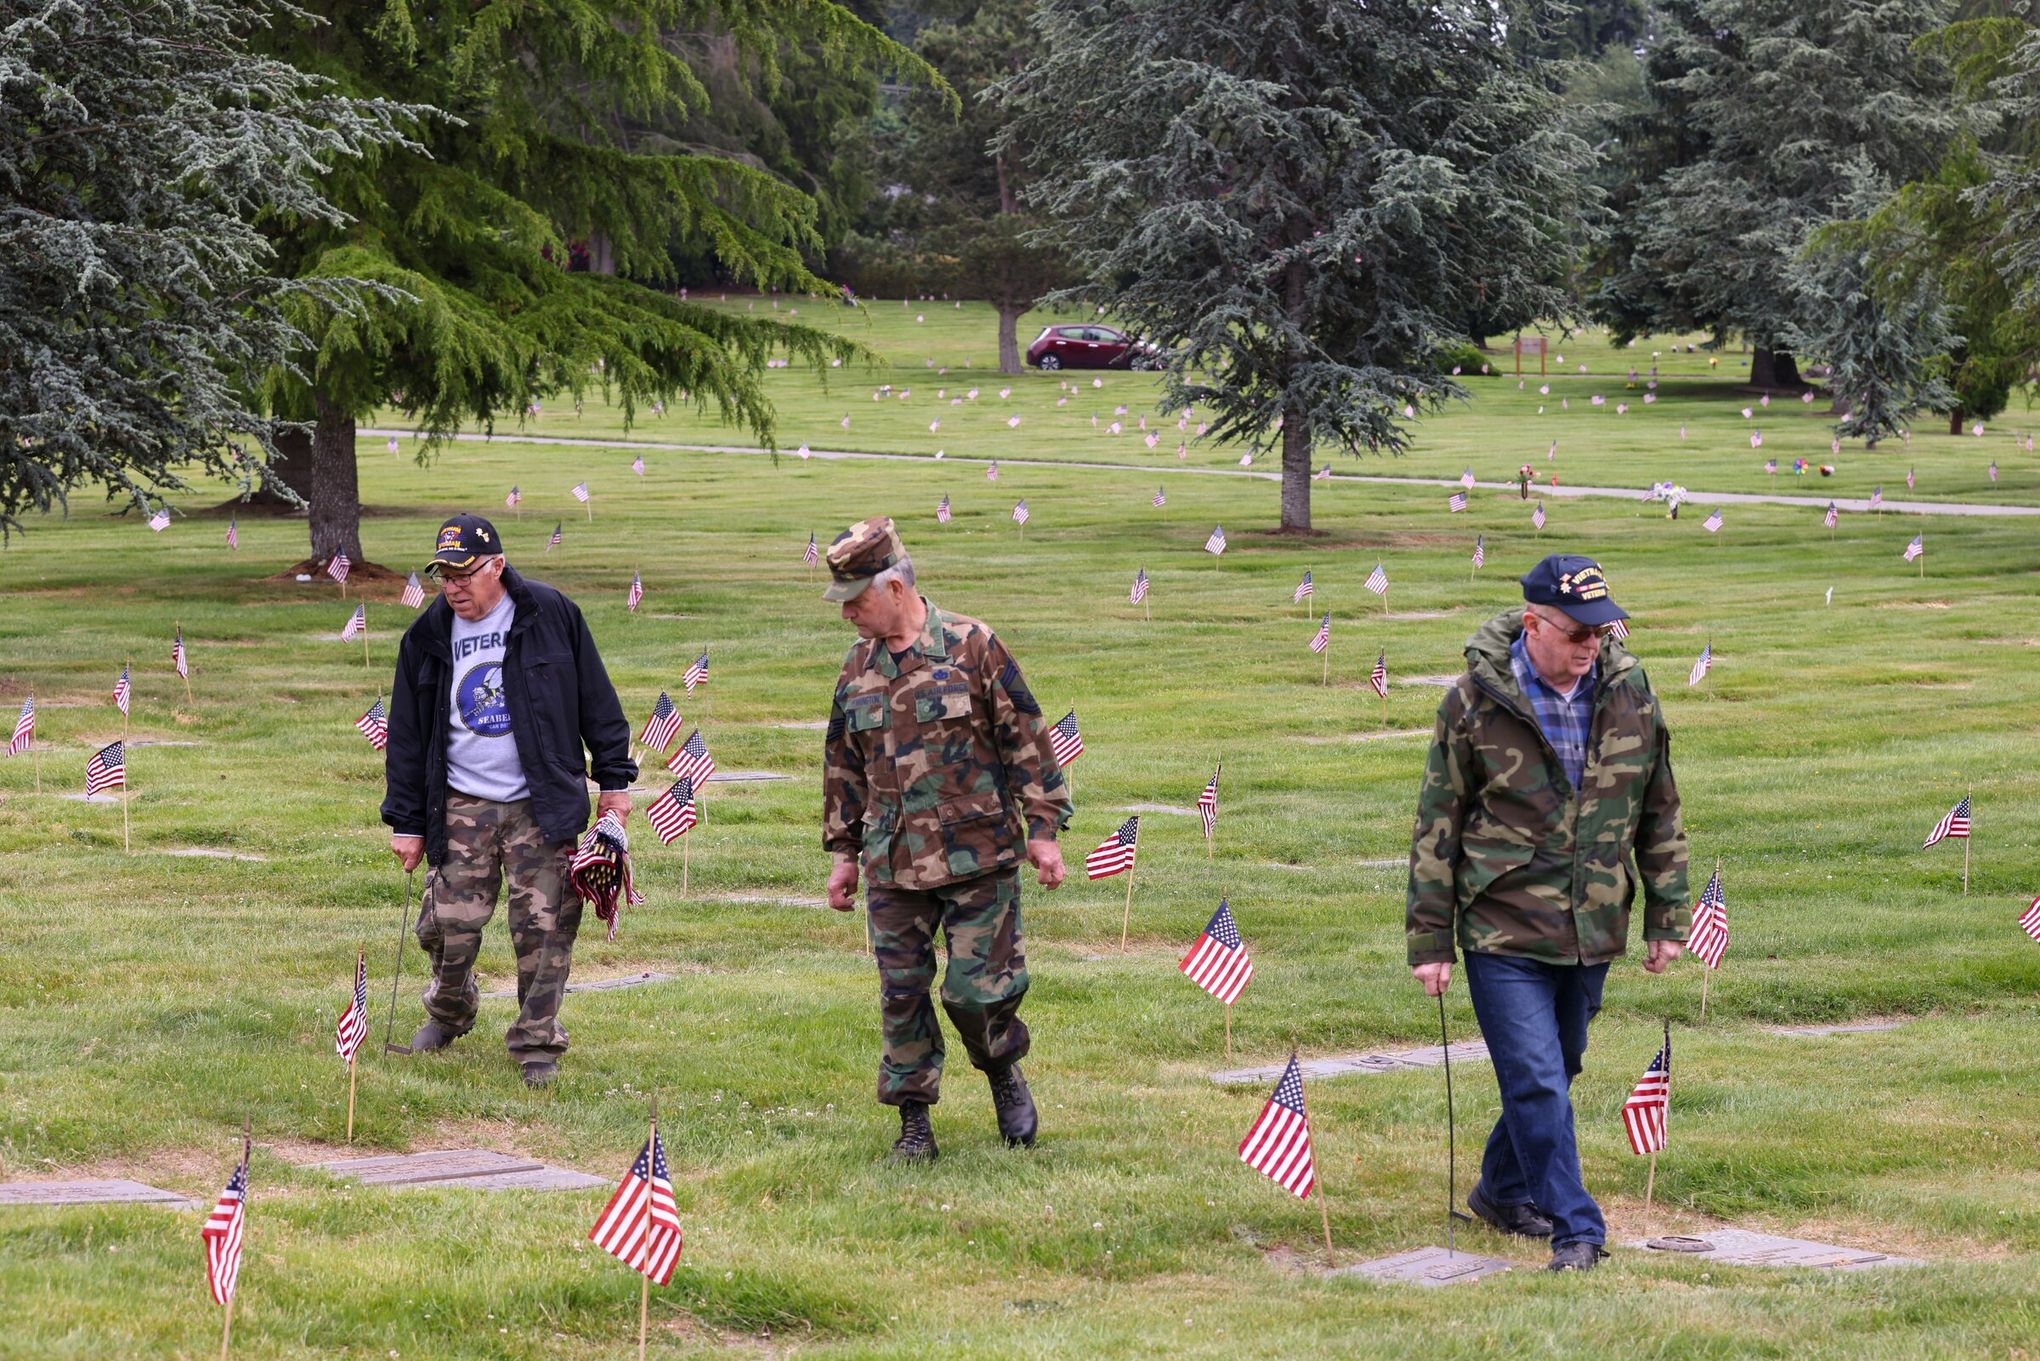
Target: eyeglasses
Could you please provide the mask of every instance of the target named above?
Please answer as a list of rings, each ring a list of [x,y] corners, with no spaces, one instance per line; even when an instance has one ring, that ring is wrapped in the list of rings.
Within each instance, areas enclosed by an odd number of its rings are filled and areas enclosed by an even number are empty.
[[[1590,640],[1604,641],[1613,635],[1613,625],[1568,629],[1561,627],[1542,615],[1533,614],[1528,617],[1536,618],[1544,627],[1557,633],[1566,641],[1574,646],[1585,646]]]

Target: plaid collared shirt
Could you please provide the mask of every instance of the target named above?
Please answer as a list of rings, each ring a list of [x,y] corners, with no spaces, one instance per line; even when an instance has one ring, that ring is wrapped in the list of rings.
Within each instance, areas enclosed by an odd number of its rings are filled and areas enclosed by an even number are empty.
[[[1524,637],[1520,632],[1511,645],[1510,654],[1515,678],[1530,703],[1542,731],[1558,755],[1562,767],[1575,793],[1579,790],[1582,781],[1593,712],[1594,697],[1598,679],[1598,658],[1587,674],[1583,676],[1569,699],[1543,681],[1528,659]]]

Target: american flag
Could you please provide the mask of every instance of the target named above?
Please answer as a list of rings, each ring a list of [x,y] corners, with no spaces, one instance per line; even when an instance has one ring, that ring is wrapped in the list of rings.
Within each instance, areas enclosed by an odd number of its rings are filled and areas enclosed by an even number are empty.
[[[358,605],[341,632],[340,641],[350,641],[366,633],[365,604]]]
[[[1111,876],[1131,869],[1135,863],[1139,818],[1135,815],[1130,817],[1087,856],[1085,866],[1088,877],[1093,880]]]
[[[1908,491],[1912,491],[1915,487],[1915,473],[1913,468],[1909,467],[1906,474],[1906,483]]]
[[[1130,603],[1140,603],[1147,597],[1150,586],[1149,579],[1143,567],[1137,570],[1137,574],[1130,592]]]
[[[1670,1043],[1668,1029],[1662,1048],[1658,1051],[1622,1107],[1622,1119],[1633,1154],[1642,1155],[1661,1151],[1666,1147],[1669,1085]]]
[[[125,716],[130,712],[131,689],[130,666],[125,664],[113,688],[112,699],[121,713]]]
[[[1179,964],[1180,971],[1226,1006],[1232,1005],[1252,977],[1254,967],[1224,898],[1199,939]]]
[[[171,516],[166,506],[153,513],[147,522],[148,526],[152,531],[160,533],[167,529],[171,522]]]
[[[1711,669],[1711,642],[1703,646],[1703,651],[1693,666],[1689,674],[1688,683],[1689,687],[1698,685]]]
[[[585,481],[576,484],[570,491],[577,502],[585,503],[590,500],[590,494],[588,486]]]
[[[1238,1147],[1241,1160],[1278,1183],[1299,1198],[1308,1198],[1314,1186],[1314,1174],[1310,1136],[1301,1073],[1294,1053],[1266,1105]]]
[[[1543,505],[1540,501],[1533,510],[1532,520],[1534,529],[1541,531],[1547,521]]]
[[[1196,805],[1203,823],[1204,833],[1209,840],[1214,834],[1218,811],[1218,795],[1222,762],[1215,769],[1210,781],[1199,794]]]
[[[652,712],[638,738],[639,743],[662,753],[671,743],[683,718],[667,692],[661,691]]]
[[[707,748],[705,741],[697,728],[673,753],[667,762],[670,771],[688,780],[694,788],[698,789],[707,782],[717,767]]]
[[[637,455],[633,460],[631,466],[631,470],[637,475],[641,477],[644,475],[645,469],[644,461],[642,455]]]
[[[1476,544],[1471,557],[1472,566],[1477,569],[1483,567],[1485,562],[1484,535],[1477,535]]]
[[[1077,717],[1073,708],[1050,729],[1049,737],[1053,755],[1057,762],[1058,768],[1065,767],[1085,751],[1079,730]]]
[[[632,1269],[661,1286],[669,1283],[682,1249],[682,1234],[666,1157],[656,1131],[641,1150],[590,1232],[589,1239]]]
[[[1378,652],[1377,661],[1370,672],[1369,681],[1371,686],[1381,698],[1387,699],[1388,673],[1385,663],[1385,649]]]
[[[1777,462],[1775,458],[1766,460],[1763,470],[1767,474],[1775,474],[1777,471]]]
[[[1469,490],[1476,485],[1475,474],[1469,466],[1463,470],[1460,480],[1462,486]]]
[[[803,560],[804,564],[811,567],[817,564],[819,557],[819,550],[815,534],[811,531],[810,538],[803,553]]]
[[[1323,468],[1313,475],[1312,480],[1330,480],[1332,475],[1332,465],[1328,462]]]
[[[86,768],[86,795],[91,796],[112,788],[123,788],[125,784],[124,755],[124,742],[116,741],[96,752],[88,761]]]
[[[425,592],[416,572],[411,572],[399,602],[404,606],[416,609],[423,606],[425,602]]]
[[[172,657],[174,670],[181,678],[188,678],[189,670],[187,653],[182,638],[180,625],[174,633]]]
[[[2037,942],[2040,942],[2040,896],[2036,896],[2029,906],[2019,919],[2019,924],[2024,931]]]
[[[1719,868],[1713,873],[1694,910],[1687,948],[1711,969],[1718,969],[1729,940],[1729,933],[1725,908],[1725,898]]]
[[[1838,522],[1838,506],[1831,501],[1824,515],[1824,526],[1831,529],[1835,528]]]
[[[358,951],[356,971],[351,1001],[335,1023],[336,1052],[348,1064],[352,1065],[368,1031],[367,994],[365,955]]]
[[[32,694],[24,702],[12,734],[7,751],[10,758],[30,748],[32,741],[35,724],[35,706]]]
[[[1159,486],[1152,499],[1151,504],[1156,508],[1163,508],[1166,504],[1166,498],[1163,490]]]
[[[230,523],[225,536],[226,545],[231,549],[238,551],[238,539],[237,518],[230,517]]]
[[[1999,471],[1998,466],[1994,460],[1988,465],[1988,472],[1989,480],[1993,483],[1997,482],[1999,477]]]
[[[1718,533],[1723,525],[1723,517],[1720,509],[1713,510],[1703,523],[1703,528],[1712,533]]]
[[[1467,496],[1462,492],[1455,492],[1448,498],[1448,508],[1450,512],[1455,513],[1466,511],[1467,506]]]
[[[339,583],[344,584],[348,578],[351,568],[351,561],[343,550],[336,552],[329,561],[327,568],[327,575]]]
[[[1016,504],[1011,513],[1011,517],[1016,524],[1024,525],[1030,519],[1030,511],[1024,498]]]
[[[1222,525],[1215,527],[1204,546],[1205,551],[1216,555],[1220,555],[1226,550],[1227,542]]]
[[[1629,636],[1629,629],[1626,619],[1617,619],[1611,625],[1611,636],[1618,641],[1626,641]]]
[[[1876,509],[1880,507],[1882,503],[1882,492],[1880,487],[1874,487],[1869,500],[1869,509]]]
[[[1945,838],[1965,839],[1971,835],[1971,797],[1966,795],[1952,810],[1939,821],[1923,844],[1922,849],[1927,849]]]
[[[1382,564],[1378,563],[1363,584],[1367,590],[1381,596],[1385,596],[1388,589],[1388,579]]]
[[[952,517],[950,499],[945,492],[936,510],[936,517],[939,523],[946,524],[950,522]]]
[[[555,529],[551,532],[545,552],[549,552],[560,545],[562,541],[563,522],[556,522]]]
[[[644,596],[644,590],[639,572],[634,570],[633,577],[627,592],[627,610],[634,613],[638,608]]]
[[[987,481],[997,482],[998,478],[998,466],[995,459],[989,465],[986,472]]]
[[[699,685],[706,683],[709,675],[709,654],[704,650],[686,670],[683,675],[683,683],[686,690],[690,693]]]
[[[1922,556],[1924,551],[1923,538],[1923,533],[1916,535],[1904,551],[1903,556],[1904,561],[1911,562]]]
[[[692,781],[683,777],[675,782],[671,788],[646,806],[646,816],[663,844],[668,844],[691,829],[696,824],[698,817]]]
[[[245,1200],[248,1183],[248,1169],[245,1156],[226,1184],[200,1233],[206,1250],[207,1281],[214,1303],[225,1307],[236,1291],[245,1221]]]
[[[388,741],[387,724],[387,713],[383,700],[379,697],[368,710],[353,725],[359,730],[376,751],[386,750]]]
[[[1314,583],[1311,571],[1307,569],[1293,593],[1292,603],[1298,603],[1314,594]]]
[[[1330,626],[1329,611],[1323,615],[1320,627],[1314,635],[1309,644],[1310,651],[1315,654],[1324,652],[1329,645],[1330,637]]]
[[[514,484],[504,499],[506,508],[515,509],[521,500],[521,490]]]

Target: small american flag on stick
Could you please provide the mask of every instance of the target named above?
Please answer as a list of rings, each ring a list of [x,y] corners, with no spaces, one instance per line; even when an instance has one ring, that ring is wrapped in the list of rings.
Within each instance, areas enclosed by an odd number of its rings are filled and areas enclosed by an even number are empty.
[[[1637,1155],[1654,1154],[1666,1148],[1670,1054],[1668,1024],[1664,1042],[1622,1107],[1622,1120],[1633,1153]]]
[[[1712,668],[1711,642],[1703,646],[1703,651],[1691,669],[1687,683],[1689,687],[1698,685],[1707,675]]]
[[[366,633],[365,604],[360,604],[349,618],[340,635],[340,640],[344,642],[360,637]]]
[[[26,698],[21,709],[8,746],[7,755],[11,758],[31,748],[35,725],[35,703],[32,695]]]
[[[646,806],[646,816],[663,844],[668,844],[695,827],[698,816],[692,781],[682,776],[671,788]]]
[[[815,566],[819,559],[819,550],[815,534],[811,531],[810,538],[803,553],[803,563],[810,567]]]
[[[1027,523],[1031,513],[1024,498],[1016,504],[1011,513],[1011,517],[1016,524],[1023,525]]]
[[[230,517],[230,522],[225,537],[226,545],[232,550],[238,551],[238,538],[237,517]]]
[[[1294,1053],[1266,1104],[1238,1148],[1241,1160],[1278,1183],[1300,1199],[1308,1198],[1315,1184],[1312,1151],[1301,1073]]]
[[[988,481],[995,482],[998,480],[998,466],[995,459],[987,466],[986,476]]]
[[[506,508],[515,509],[522,499],[520,489],[513,484],[505,499]]]
[[[1377,660],[1370,673],[1369,679],[1370,685],[1381,699],[1387,700],[1388,672],[1385,662],[1385,648],[1378,653]]]
[[[1085,751],[1076,716],[1073,708],[1050,729],[1049,736],[1052,752],[1059,768],[1066,767]]]
[[[1546,514],[1541,501],[1534,507],[1532,519],[1534,529],[1541,531],[1546,522]]]
[[[1448,509],[1452,514],[1466,511],[1468,503],[1465,493],[1461,492],[1455,492],[1448,499]]]
[[[1322,618],[1320,626],[1311,640],[1309,646],[1310,651],[1314,654],[1322,653],[1328,648],[1331,634],[1329,613],[1327,610]]]
[[[1129,598],[1131,603],[1140,603],[1146,599],[1150,588],[1149,578],[1143,567],[1137,570],[1137,574],[1131,589]]]
[[[112,788],[125,787],[124,742],[116,741],[97,751],[88,761],[86,768],[86,795],[91,796]]]
[[[1903,560],[1907,562],[1913,561],[1921,557],[1924,553],[1923,532],[1914,537],[1903,553]]]
[[[716,769],[716,765],[698,728],[673,753],[667,762],[669,771],[688,780],[694,789],[698,789],[707,782]]]
[[[423,606],[426,598],[422,584],[416,572],[411,572],[408,577],[400,602],[404,606],[416,609]]]
[[[175,628],[172,657],[174,670],[180,677],[188,680],[189,674],[188,655],[181,634],[181,626]]]
[[[590,492],[586,481],[577,483],[571,490],[572,497],[581,503],[587,503],[590,499]]]
[[[1836,503],[1830,501],[1823,518],[1824,527],[1834,529],[1838,522],[1838,508]]]
[[[1483,567],[1485,562],[1484,535],[1477,535],[1476,544],[1471,557],[1472,566],[1476,569]]]
[[[1378,563],[1363,584],[1367,590],[1385,598],[1389,585],[1388,579],[1382,564]]]
[[[1139,822],[1138,814],[1130,817],[1087,856],[1085,864],[1087,876],[1094,880],[1122,873],[1135,865]]]
[[[328,576],[337,582],[344,585],[351,570],[351,562],[344,550],[335,552],[329,560],[326,571]]]
[[[627,610],[632,613],[636,612],[644,597],[644,590],[639,572],[634,570],[633,577],[627,592]]]
[[[1152,506],[1156,508],[1163,508],[1166,504],[1166,498],[1163,489],[1158,487],[1151,501]]]
[[[1222,762],[1214,770],[1214,774],[1198,796],[1196,805],[1202,821],[1205,836],[1209,839],[1214,835],[1218,811],[1218,795]]]
[[[937,523],[946,524],[951,521],[953,513],[951,507],[950,499],[947,494],[944,494],[936,510]]]
[[[639,744],[663,753],[671,743],[682,720],[680,713],[667,692],[661,691],[652,712],[638,738]]]
[[[1720,870],[1716,867],[1694,910],[1687,948],[1710,969],[1718,969],[1729,941],[1729,933],[1725,909],[1725,899]]]
[[[373,748],[378,751],[386,750],[388,742],[387,713],[383,699],[379,696],[369,710],[356,720],[355,726]]]
[[[1234,1003],[1252,977],[1253,964],[1240,936],[1227,902],[1222,898],[1220,905],[1197,941],[1179,964],[1180,971],[1227,1007]]]
[[[1966,795],[1935,826],[1923,844],[1922,849],[1929,848],[1945,839],[1965,839],[1971,836],[1971,797]]]
[[[2036,896],[2019,919],[2019,925],[2035,942],[2040,942],[2040,896]]]
[[[682,1233],[666,1158],[655,1128],[589,1233],[590,1240],[654,1284],[668,1285],[683,1249]]]
[[[1293,603],[1299,603],[1314,594],[1314,583],[1311,571],[1307,569],[1293,593]]]
[[[231,1176],[201,1230],[201,1236],[206,1252],[207,1283],[213,1302],[224,1307],[231,1301],[236,1291],[245,1223],[245,1201],[248,1185],[248,1164],[244,1145],[244,1158]]]
[[[170,513],[165,506],[153,513],[147,522],[148,526],[152,531],[160,533],[167,529],[172,521]]]
[[[1720,509],[1714,509],[1703,523],[1703,528],[1712,533],[1718,533],[1723,526],[1724,520]]]
[[[1625,641],[1629,636],[1629,629],[1626,619],[1616,619],[1611,626],[1611,637],[1618,641]]]
[[[709,675],[709,656],[705,649],[687,669],[683,675],[683,685],[690,694],[698,686],[706,683]]]
[[[1221,525],[1215,527],[1204,545],[1204,550],[1214,555],[1222,555],[1226,549],[1227,543],[1226,537]]]
[[[346,1064],[352,1065],[368,1032],[367,995],[365,953],[358,951],[353,990],[348,1005],[339,1016],[335,1028],[336,1051]]]
[[[125,664],[113,688],[112,695],[113,701],[124,716],[130,714],[131,692],[130,665]]]
[[[546,549],[548,553],[561,545],[562,541],[563,522],[557,522],[549,537]]]

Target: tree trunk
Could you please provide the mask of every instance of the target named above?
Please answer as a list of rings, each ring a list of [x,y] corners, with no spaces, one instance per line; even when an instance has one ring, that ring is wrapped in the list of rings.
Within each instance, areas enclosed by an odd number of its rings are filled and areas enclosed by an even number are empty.
[[[613,276],[616,272],[612,239],[606,231],[598,227],[591,231],[586,242],[586,255],[589,272],[600,275]]]
[[[1796,389],[1806,386],[1797,369],[1795,357],[1789,352],[1768,347],[1759,347],[1754,350],[1749,383],[1753,386],[1766,389]]]
[[[302,497],[310,483],[313,458],[313,436],[311,430],[279,432],[274,441],[278,456],[267,464],[268,474]],[[243,506],[290,511],[301,509],[279,493],[258,481],[245,503],[237,497],[221,504],[219,509],[230,510]]]
[[[1019,319],[1026,311],[1026,307],[1003,302],[997,304],[998,331],[999,371],[1003,376],[1023,373],[1021,352],[1017,338],[1017,327]]]
[[[359,536],[360,510],[356,454],[356,421],[321,394],[315,395],[317,418],[312,439],[309,477],[295,488],[309,500],[311,557],[323,563],[343,549],[354,562],[364,562]]]
[[[1312,440],[1307,416],[1299,403],[1285,409],[1282,442],[1281,530],[1303,532],[1311,529],[1311,474]]]
[[[1959,407],[1950,411],[1949,435],[1958,436],[1962,434],[1962,426],[1964,411]]]

